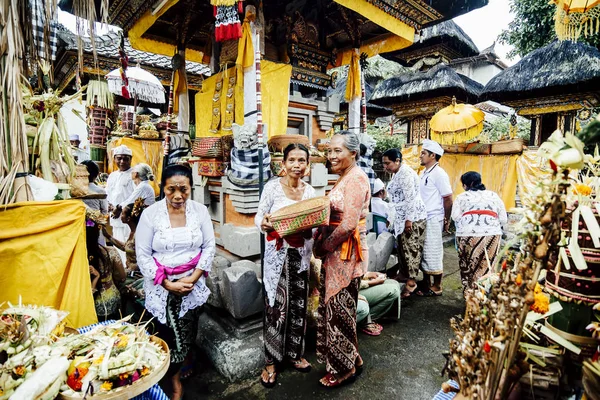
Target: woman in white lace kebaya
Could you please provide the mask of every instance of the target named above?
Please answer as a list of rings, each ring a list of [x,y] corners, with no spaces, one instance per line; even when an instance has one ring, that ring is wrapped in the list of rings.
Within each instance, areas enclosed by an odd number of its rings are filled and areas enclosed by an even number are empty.
[[[215,240],[211,219],[205,206],[190,199],[192,179],[191,171],[187,167],[177,165],[168,167],[164,172],[161,181],[166,198],[145,209],[140,219],[135,236],[137,263],[144,277],[145,307],[159,321],[157,325],[158,335],[169,344],[171,355],[172,374],[173,394],[172,399],[180,399],[183,395],[179,370],[195,338],[195,322],[193,310],[203,305],[206,301],[210,292],[205,283],[205,275],[210,271],[215,252]]]
[[[502,199],[494,192],[486,189],[482,183],[480,174],[470,170],[461,176],[461,181],[465,192],[458,195],[453,205],[451,216],[456,226],[456,239],[458,250],[460,272],[463,290],[475,288],[478,280],[490,272],[495,258],[498,254],[502,231],[502,226],[507,223],[507,213]]]
[[[308,372],[312,366],[303,358],[308,294],[308,273],[312,251],[312,230],[280,238],[274,230],[270,220],[270,215],[281,208],[316,196],[314,189],[302,180],[308,166],[309,156],[308,150],[304,145],[292,143],[284,149],[284,165],[286,176],[269,181],[264,188],[255,219],[256,226],[268,235],[263,262],[264,268],[264,283],[266,294],[264,332],[265,354],[265,367],[261,376],[261,383],[267,387],[274,387],[277,376],[276,363],[281,363],[285,356],[289,358],[293,367],[300,372]]]

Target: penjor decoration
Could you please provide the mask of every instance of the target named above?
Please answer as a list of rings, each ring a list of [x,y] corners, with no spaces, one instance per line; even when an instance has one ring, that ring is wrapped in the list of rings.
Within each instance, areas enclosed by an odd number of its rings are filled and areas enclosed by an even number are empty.
[[[243,11],[242,2],[237,0],[211,0],[211,4],[214,8],[215,24],[215,40],[218,42],[222,42],[228,40],[234,40],[239,39],[242,35],[242,30],[239,16]]]

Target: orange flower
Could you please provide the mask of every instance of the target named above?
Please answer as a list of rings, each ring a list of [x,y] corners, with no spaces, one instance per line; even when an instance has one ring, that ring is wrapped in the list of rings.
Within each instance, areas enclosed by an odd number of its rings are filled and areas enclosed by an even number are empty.
[[[144,376],[148,375],[150,373],[150,369],[148,367],[144,366],[141,371],[141,375]]]
[[[515,280],[516,285],[519,286],[522,284],[523,280],[521,274],[518,274]]]
[[[534,292],[534,303],[530,306],[530,310],[540,314],[544,314],[549,311],[549,298],[543,294],[540,286],[537,283]]]

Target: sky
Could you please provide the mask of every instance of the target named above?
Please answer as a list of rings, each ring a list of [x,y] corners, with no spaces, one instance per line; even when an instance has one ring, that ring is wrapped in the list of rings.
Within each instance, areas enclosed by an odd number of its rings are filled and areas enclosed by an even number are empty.
[[[509,65],[516,63],[518,59],[509,60],[506,55],[511,50],[511,46],[505,45],[498,42],[497,38],[503,30],[507,28],[509,23],[513,20],[514,16],[510,11],[509,0],[489,0],[489,4],[483,7],[453,19],[472,39],[480,51],[490,46],[496,40],[496,52],[501,59]]]
[[[509,0],[489,0],[489,4],[486,6],[453,19],[471,38],[479,49],[482,50],[490,46],[493,42],[497,40],[498,35],[505,29],[512,20],[513,16],[510,12]],[[59,21],[71,31],[76,32],[76,20],[74,16],[65,12],[59,11]],[[516,63],[518,59],[509,60],[506,56],[512,47],[500,43],[496,43],[496,52],[500,57],[504,61],[509,65]],[[97,34],[101,35],[107,32],[107,29],[119,29],[116,27],[96,23]]]

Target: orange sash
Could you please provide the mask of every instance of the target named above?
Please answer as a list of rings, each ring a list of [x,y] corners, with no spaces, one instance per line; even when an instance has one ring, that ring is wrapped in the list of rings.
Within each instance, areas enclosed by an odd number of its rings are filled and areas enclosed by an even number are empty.
[[[342,245],[341,252],[341,260],[346,261],[350,260],[354,246],[356,245],[357,249],[357,256],[358,260],[363,261],[361,245],[360,238],[360,227],[366,227],[366,219],[360,219],[358,225],[354,231]],[[340,221],[330,221],[330,226],[336,226],[340,225]]]

